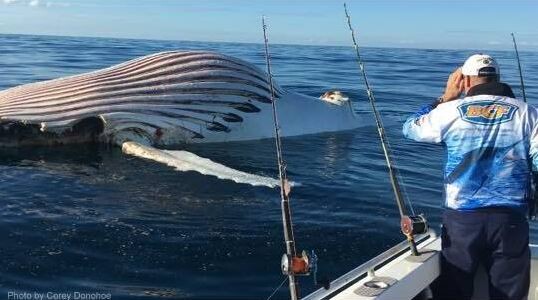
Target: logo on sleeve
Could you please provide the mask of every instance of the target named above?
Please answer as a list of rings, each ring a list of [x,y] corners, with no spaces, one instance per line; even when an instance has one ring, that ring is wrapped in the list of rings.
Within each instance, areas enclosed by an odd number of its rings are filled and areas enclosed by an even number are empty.
[[[514,115],[518,108],[517,106],[503,102],[493,101],[481,101],[479,102],[473,102],[460,105],[458,108],[462,119],[468,122],[476,124],[490,125],[504,123],[512,120]]]

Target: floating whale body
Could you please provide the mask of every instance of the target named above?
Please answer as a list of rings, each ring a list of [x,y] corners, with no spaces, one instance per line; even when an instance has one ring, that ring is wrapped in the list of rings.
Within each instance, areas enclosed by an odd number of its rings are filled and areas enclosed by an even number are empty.
[[[146,56],[104,69],[79,75],[24,85],[0,91],[0,147],[67,144],[72,143],[95,142],[109,143],[121,146],[125,153],[142,157],[163,163],[182,171],[192,170],[226,179],[257,185],[276,186],[276,180],[235,170],[184,151],[160,150],[188,143],[204,143],[242,141],[270,138],[274,136],[270,89],[267,74],[248,62],[218,53],[201,51],[171,51]],[[275,95],[282,136],[292,136],[354,129],[360,125],[345,97],[340,92],[325,94],[330,96],[317,98],[284,90],[274,83]]]

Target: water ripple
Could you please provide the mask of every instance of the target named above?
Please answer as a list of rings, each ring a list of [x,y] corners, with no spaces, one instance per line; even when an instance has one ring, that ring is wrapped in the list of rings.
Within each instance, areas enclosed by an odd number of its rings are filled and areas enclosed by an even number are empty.
[[[276,190],[239,185],[194,173],[178,173],[167,167],[123,156],[120,150],[103,147],[63,147],[54,149],[46,148],[3,150],[0,155],[0,295],[12,290],[25,291],[63,290],[111,292],[117,298],[265,298],[280,281],[279,261],[283,250],[279,196]],[[295,232],[300,249],[317,249],[322,273],[334,278],[401,240],[396,209],[376,131],[372,124],[354,131],[284,139],[284,150],[290,177],[304,184],[292,191]],[[422,104],[430,102],[441,93],[448,73],[473,51],[365,48],[362,54],[376,95],[408,197],[413,200],[415,211],[426,213],[436,228],[438,222],[442,195],[442,165],[444,156],[442,146],[421,144],[403,139],[400,132],[402,121]],[[36,36],[0,35],[0,89],[31,82],[93,70],[153,52],[176,49],[198,49],[218,51],[245,59],[264,68],[262,45]],[[317,97],[328,89],[339,89],[348,93],[360,118],[372,119],[352,49],[348,47],[328,47],[273,45],[273,65],[278,83],[287,88]],[[274,145],[272,140],[222,145],[191,145],[188,150],[238,169],[268,176],[276,176]],[[536,53],[522,52],[529,101],[536,103],[538,89]],[[496,52],[505,78],[519,96],[519,83],[513,52]],[[306,293],[314,288],[309,281],[303,280],[302,289]],[[283,290],[276,297],[284,298],[287,293]]]

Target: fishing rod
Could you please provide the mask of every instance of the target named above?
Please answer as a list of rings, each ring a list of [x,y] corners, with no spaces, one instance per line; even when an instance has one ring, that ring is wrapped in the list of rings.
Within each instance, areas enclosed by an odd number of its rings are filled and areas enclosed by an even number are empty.
[[[512,38],[516,55],[518,65],[520,80],[521,88],[524,102],[527,102],[524,83],[522,71],[519,54],[515,37],[514,33],[511,33]]]
[[[280,129],[276,107],[276,97],[271,69],[267,32],[267,26],[265,21],[265,17],[262,17],[262,25],[264,37],[265,57],[266,61],[267,73],[270,89],[270,98],[272,106],[273,119],[275,132],[275,139],[280,185],[282,219],[286,249],[286,254],[283,255],[281,261],[281,269],[283,274],[288,276],[289,287],[291,299],[295,300],[299,299],[299,295],[297,275],[309,275],[312,271],[314,274],[314,279],[316,282],[317,257],[313,250],[309,255],[304,250],[301,255],[297,255],[293,230],[293,225],[291,216],[290,199],[291,186],[287,177],[286,164],[283,158],[282,149],[282,145],[280,137]]]
[[[351,24],[351,19],[345,2],[344,4],[344,8],[348,26],[350,30],[353,44],[356,54],[358,63],[366,89],[367,95],[373,112],[378,133],[388,169],[391,183],[401,219],[401,228],[402,232],[406,237],[409,243],[412,254],[416,256],[419,255],[415,242],[414,235],[424,233],[427,231],[427,223],[425,218],[421,215],[415,216],[408,213],[404,202],[404,198],[401,191],[401,186],[394,165],[381,117],[377,109],[374,94],[367,77],[364,65],[359,51],[359,47],[355,36],[355,32]]]
[[[534,185],[534,194],[531,201],[529,201],[529,205],[528,214],[530,220],[536,220],[536,212],[538,201],[538,172],[532,171],[532,181]],[[514,33],[511,33],[517,60],[519,73],[521,88],[524,103],[527,102],[525,88],[522,71],[517,45]]]

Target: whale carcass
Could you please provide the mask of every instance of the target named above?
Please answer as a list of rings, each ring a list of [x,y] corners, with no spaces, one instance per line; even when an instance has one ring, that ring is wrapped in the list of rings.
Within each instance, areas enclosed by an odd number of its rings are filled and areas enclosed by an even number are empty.
[[[266,73],[246,61],[218,53],[201,51],[171,51],[146,56],[104,69],[79,75],[24,85],[0,91],[0,147],[34,145],[51,145],[94,141],[119,145],[126,153],[143,157],[173,166],[182,171],[192,170],[241,182],[252,183],[248,176],[258,176],[231,169],[185,151],[162,150],[168,147],[191,143],[242,141],[269,138],[274,134],[271,106],[270,88]],[[285,90],[275,85],[277,106],[282,136],[291,136],[353,129],[360,126],[350,106]],[[266,181],[261,185],[274,185],[277,181]]]

